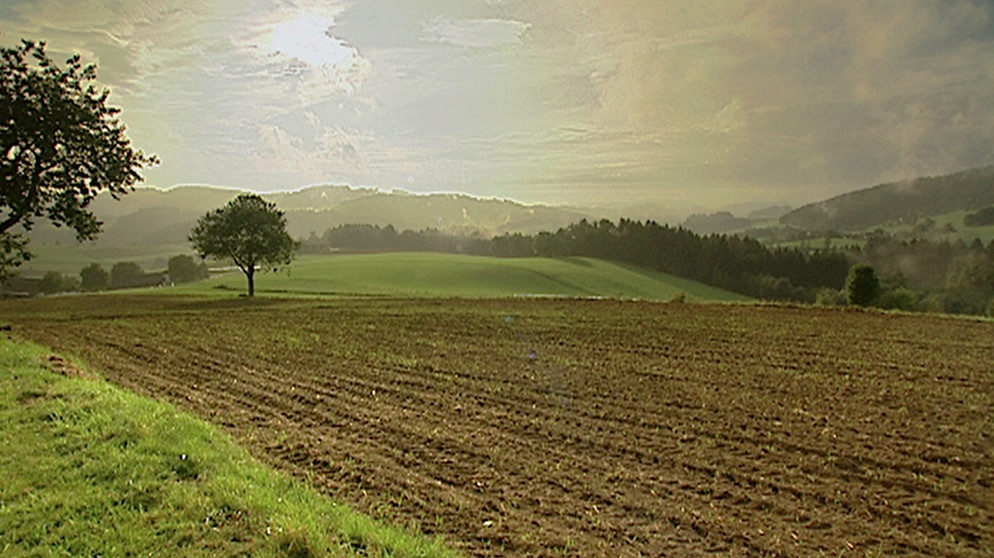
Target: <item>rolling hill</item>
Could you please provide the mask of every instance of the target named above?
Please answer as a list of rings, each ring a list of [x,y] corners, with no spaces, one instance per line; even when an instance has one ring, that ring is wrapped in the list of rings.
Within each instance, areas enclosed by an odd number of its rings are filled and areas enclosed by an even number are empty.
[[[508,200],[479,198],[458,194],[414,194],[398,191],[388,193],[370,189],[356,189],[344,186],[318,186],[292,192],[280,192],[262,195],[286,212],[289,232],[297,238],[313,232],[319,234],[338,225],[359,223],[384,226],[392,225],[399,230],[421,230],[430,228],[449,233],[479,233],[485,236],[514,232],[531,233],[558,228],[592,215],[579,209],[524,204]],[[91,204],[95,215],[105,223],[98,244],[108,246],[183,244],[197,219],[210,210],[222,206],[240,191],[202,186],[182,186],[164,190],[142,187],[118,200],[102,194]],[[34,242],[72,242],[70,232],[39,222],[32,234]]]
[[[328,229],[345,224],[393,225],[398,231],[432,229],[451,234],[479,234],[486,237],[512,232],[531,234],[544,230],[554,230],[585,218],[595,217],[591,212],[570,208],[524,204],[508,200],[479,198],[456,194],[415,194],[399,191],[388,193],[370,189],[359,189],[343,186],[317,186],[291,192],[264,194],[286,212],[288,231],[297,239],[313,233],[320,235]],[[76,273],[80,267],[94,261],[109,263],[126,259],[139,262],[147,268],[164,266],[163,256],[192,252],[187,237],[198,219],[210,210],[222,206],[240,192],[235,190],[203,186],[182,186],[169,189],[140,188],[116,201],[106,194],[97,197],[92,204],[93,213],[105,223],[98,241],[79,245],[69,230],[40,221],[31,232],[31,249],[37,256],[20,270],[27,275],[40,274],[51,270]]]
[[[891,223],[961,211],[975,211],[994,204],[994,165],[936,177],[925,177],[912,180],[880,185],[839,196],[820,202],[804,206],[786,214],[779,219],[781,224],[812,232],[837,231],[857,231],[875,228]]]
[[[259,294],[425,297],[453,297],[484,298],[526,296],[641,298],[655,300],[668,300],[684,294],[689,300],[708,301],[745,301],[747,297],[674,276],[590,258],[569,258],[559,259],[537,258],[509,259],[460,255],[420,253],[319,256],[303,256],[287,269],[257,276],[257,290]],[[220,290],[245,291],[245,278],[240,272],[234,271],[203,282],[174,287],[177,292],[216,292]]]

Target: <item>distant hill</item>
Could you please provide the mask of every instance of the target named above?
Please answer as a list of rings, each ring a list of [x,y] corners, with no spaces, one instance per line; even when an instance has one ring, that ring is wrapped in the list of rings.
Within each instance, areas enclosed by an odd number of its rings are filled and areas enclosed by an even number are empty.
[[[700,214],[691,215],[683,222],[682,226],[694,232],[702,235],[727,233],[747,228],[753,224],[752,219],[736,217],[731,212],[719,212],[708,215]]]
[[[316,186],[297,191],[263,194],[286,212],[289,232],[295,237],[307,237],[311,232],[320,235],[328,229],[344,224],[392,225],[398,230],[436,229],[444,233],[471,234],[476,232],[485,237],[514,232],[533,234],[543,230],[554,230],[593,215],[582,210],[539,205],[527,205],[507,200],[478,198],[455,194],[415,194],[398,191],[387,193],[371,189],[360,189],[343,186]],[[102,250],[127,248],[132,253],[136,248],[155,253],[161,248],[188,245],[187,237],[198,219],[208,211],[221,206],[241,192],[234,190],[202,186],[182,186],[169,189],[140,188],[116,201],[107,195],[97,196],[92,205],[93,212],[104,222],[104,231],[96,243],[88,246]],[[33,245],[74,245],[74,237],[69,231],[40,221],[31,233]]]
[[[809,231],[856,231],[870,229],[894,222],[961,211],[975,211],[994,204],[994,165],[937,177],[927,177],[881,185],[835,197],[825,201],[804,206],[784,215],[780,219],[781,224]]]

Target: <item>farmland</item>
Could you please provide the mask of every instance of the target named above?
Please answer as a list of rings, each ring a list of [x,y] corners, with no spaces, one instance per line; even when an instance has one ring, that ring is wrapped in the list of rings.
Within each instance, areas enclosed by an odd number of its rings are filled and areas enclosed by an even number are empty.
[[[994,551],[994,370],[994,324],[985,321],[781,306],[668,304],[611,300],[453,299],[248,299],[190,296],[110,295],[3,302],[0,311],[16,334],[84,359],[118,385],[166,400],[222,426],[257,456],[293,473],[359,510],[430,533],[476,556],[809,555],[852,556],[879,555],[985,556]]]
[[[664,300],[683,295],[690,300],[731,301],[748,300],[745,296],[672,275],[591,258],[507,258],[431,253],[386,253],[325,256],[303,256],[290,267],[277,272],[260,274],[257,279],[258,292],[272,295],[341,295],[417,297],[599,296]],[[245,291],[245,276],[236,271],[206,281],[179,287],[180,292],[205,294],[219,290]]]

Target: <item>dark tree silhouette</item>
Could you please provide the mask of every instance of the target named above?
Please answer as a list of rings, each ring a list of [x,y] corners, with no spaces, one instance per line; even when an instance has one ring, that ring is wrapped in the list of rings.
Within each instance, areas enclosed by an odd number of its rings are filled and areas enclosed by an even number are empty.
[[[198,263],[189,255],[184,254],[172,257],[168,260],[167,267],[167,271],[170,281],[177,283],[185,283],[207,278],[209,274],[206,264],[202,262]]]
[[[846,289],[847,299],[850,304],[863,307],[869,306],[877,297],[880,292],[880,282],[874,271],[873,267],[865,264],[860,264],[852,267],[846,281]]]
[[[110,282],[110,275],[99,263],[93,263],[80,271],[81,289],[84,291],[96,291],[108,289]]]
[[[97,194],[106,190],[116,198],[130,191],[142,178],[138,171],[159,161],[133,148],[117,116],[121,110],[105,105],[110,91],[95,89],[96,65],[83,66],[78,55],[69,58],[62,69],[45,53],[45,43],[23,42],[18,48],[0,48],[0,281],[31,256],[24,232],[30,230],[36,218],[46,218],[57,226],[68,226],[74,230],[78,240],[91,240],[100,232],[101,222],[86,208]]]
[[[254,194],[241,194],[223,207],[209,212],[199,220],[189,239],[201,258],[231,259],[246,276],[248,284],[248,296],[255,296],[255,272],[261,268],[290,264],[298,245],[286,231],[286,219],[283,212],[278,210],[275,205]]]

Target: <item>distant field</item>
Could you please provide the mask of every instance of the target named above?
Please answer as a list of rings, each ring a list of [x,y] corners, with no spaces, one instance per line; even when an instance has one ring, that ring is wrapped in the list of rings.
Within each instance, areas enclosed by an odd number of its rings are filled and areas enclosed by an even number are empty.
[[[368,513],[431,533],[473,556],[923,556],[990,556],[994,549],[994,372],[994,322],[943,317],[782,306],[629,302],[615,300],[242,298],[226,293],[212,296],[160,296],[143,294],[0,301],[0,313],[13,332],[82,358],[119,385],[172,402],[223,427],[256,455]]]
[[[716,301],[744,301],[747,297],[670,275],[593,259],[581,258],[552,259],[542,258],[513,259],[426,253],[393,253],[387,254],[319,256],[303,256],[285,270],[257,275],[258,294],[337,295],[440,297],[490,297],[539,296],[634,298],[666,300],[682,294],[689,300]],[[176,288],[177,292],[204,293],[219,290],[245,291],[246,287],[245,275],[235,271],[208,281]]]
[[[125,261],[137,263],[147,272],[164,271],[169,258],[177,255],[194,253],[188,245],[165,245],[157,246],[152,250],[142,246],[122,247],[106,247],[98,244],[88,243],[79,244],[71,241],[59,244],[51,244],[33,243],[28,247],[35,257],[24,265],[19,271],[22,275],[29,277],[37,277],[51,271],[77,277],[82,269],[94,263],[100,263],[108,272],[115,263]]]

